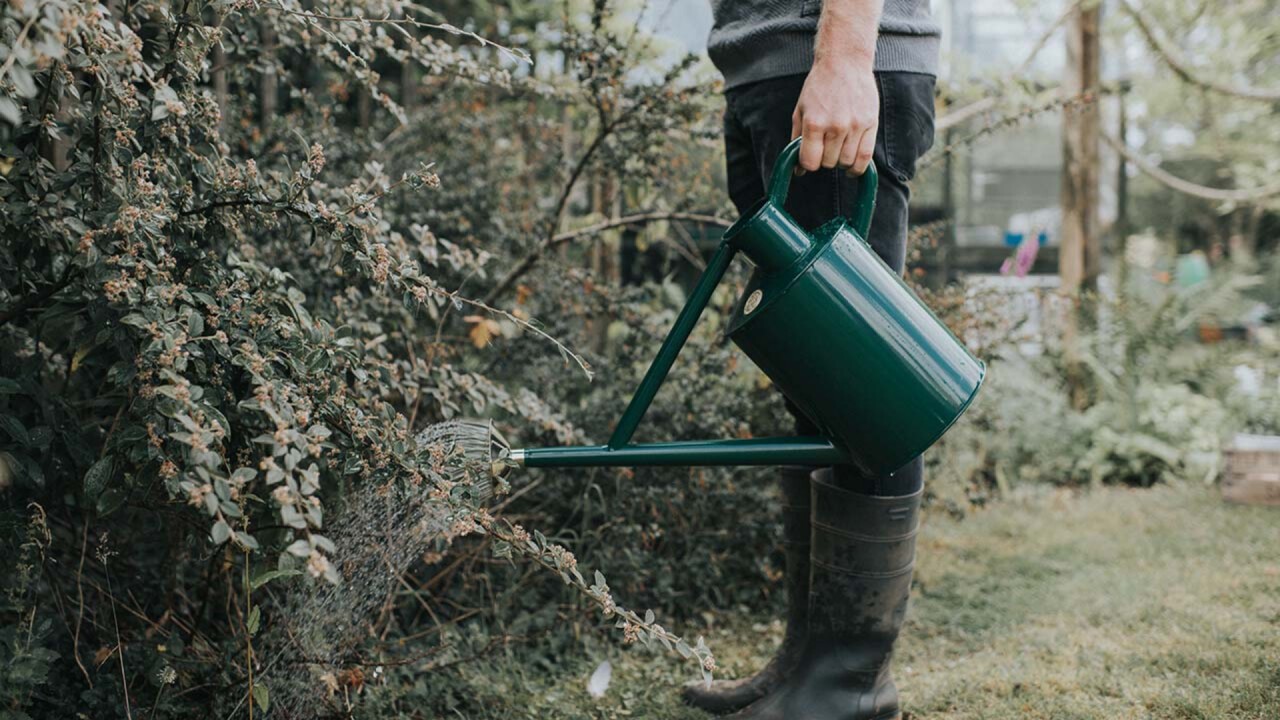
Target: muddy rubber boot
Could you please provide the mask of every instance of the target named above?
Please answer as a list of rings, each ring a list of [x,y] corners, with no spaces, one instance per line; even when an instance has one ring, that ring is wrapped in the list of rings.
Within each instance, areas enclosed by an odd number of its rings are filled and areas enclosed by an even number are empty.
[[[709,688],[702,682],[691,683],[684,688],[683,697],[689,705],[714,713],[728,713],[745,707],[758,700],[781,684],[786,674],[799,658],[807,626],[809,599],[808,591],[810,546],[810,474],[813,468],[785,466],[780,468],[784,528],[783,545],[785,560],[784,576],[787,610],[785,635],[778,651],[766,666],[756,674],[747,678],[714,680]]]
[[[731,717],[737,720],[894,720],[900,716],[898,693],[889,673],[892,650],[904,620],[911,582],[921,491],[905,497],[881,497],[858,494],[833,485],[831,470],[818,470],[812,476],[812,536],[809,625],[807,641],[799,662],[778,690]]]

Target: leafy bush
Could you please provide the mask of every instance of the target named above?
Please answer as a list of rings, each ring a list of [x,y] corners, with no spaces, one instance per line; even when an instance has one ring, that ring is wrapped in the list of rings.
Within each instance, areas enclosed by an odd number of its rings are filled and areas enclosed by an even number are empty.
[[[1068,364],[1051,305],[1046,329],[1041,330],[1047,351],[1038,357],[1024,358],[1015,343],[985,348],[990,361],[988,383],[970,413],[928,458],[935,473],[930,490],[961,514],[969,502],[984,502],[994,491],[1029,482],[1064,484],[1114,483],[1142,486],[1182,479],[1214,480],[1220,468],[1222,443],[1237,431],[1267,431],[1280,381],[1275,373],[1277,348],[1267,342],[1204,344],[1196,342],[1195,331],[1201,322],[1224,322],[1245,312],[1258,279],[1241,268],[1223,267],[1212,283],[1182,290],[1153,280],[1151,276],[1121,267],[1116,292],[1095,297],[1096,328],[1081,340],[1077,353],[1085,373],[1088,398],[1083,408],[1072,402],[1066,383]],[[1259,391],[1252,395],[1239,390],[1237,367],[1258,378]],[[982,304],[971,299],[966,312],[981,312]],[[984,337],[1018,337],[1003,331],[986,333]]]
[[[16,525],[38,515],[49,537],[36,543],[15,530],[16,565],[5,567],[6,603],[6,710],[61,714],[86,708],[230,712],[247,701],[266,711],[281,667],[317,665],[335,713],[364,685],[355,680],[367,657],[416,651],[412,642],[382,644],[371,626],[413,637],[420,619],[383,615],[356,622],[356,644],[335,657],[311,658],[269,644],[288,628],[287,610],[347,573],[331,531],[343,508],[376,491],[406,493],[448,518],[431,550],[384,571],[430,590],[436,621],[470,618],[454,601],[488,579],[482,573],[458,579],[444,557],[452,540],[479,533],[467,550],[519,556],[546,569],[633,639],[662,641],[709,673],[715,664],[707,650],[616,604],[602,575],[585,579],[573,554],[553,540],[475,507],[472,486],[448,482],[444,471],[460,459],[414,441],[418,427],[461,415],[494,415],[526,428],[525,441],[569,442],[583,436],[564,412],[587,360],[550,333],[583,341],[581,287],[520,292],[512,306],[504,294],[554,246],[567,215],[581,211],[582,184],[596,173],[651,200],[669,142],[698,143],[686,130],[704,108],[687,59],[651,82],[623,82],[633,65],[602,6],[563,22],[554,44],[537,50],[566,60],[564,78],[535,77],[515,52],[445,23],[409,3],[132,3],[115,8],[56,1],[20,4],[0,20],[8,76],[0,93],[0,137],[17,151],[3,163],[0,263],[0,484],[6,519]],[[567,177],[551,137],[593,137]],[[524,359],[511,370],[485,374],[509,355]],[[554,585],[512,604],[555,597]],[[311,705],[283,705],[287,714],[311,714]],[[505,311],[473,299],[487,291]],[[560,204],[544,206],[550,184]],[[510,139],[494,153],[495,131]]]

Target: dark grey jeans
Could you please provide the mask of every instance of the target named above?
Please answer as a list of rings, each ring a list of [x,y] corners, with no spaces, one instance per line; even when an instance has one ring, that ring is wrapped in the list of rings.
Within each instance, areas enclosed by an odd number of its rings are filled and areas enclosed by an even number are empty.
[[[932,145],[934,130],[934,76],[914,73],[875,73],[880,96],[880,117],[874,159],[879,175],[876,209],[867,241],[889,266],[900,272],[904,266],[910,191],[907,183],[913,178],[917,159]],[[806,76],[796,75],[755,82],[726,92],[725,135],[727,173],[730,197],[741,213],[765,194],[765,187],[777,156],[791,138],[791,118]],[[793,178],[786,208],[801,225],[810,230],[852,209],[858,181],[838,169],[820,171]],[[892,475],[866,478],[851,468],[837,468],[837,480],[848,489],[867,494],[894,496],[907,495],[919,490],[923,481],[921,461],[919,457]],[[818,429],[789,403],[799,434],[815,434]]]

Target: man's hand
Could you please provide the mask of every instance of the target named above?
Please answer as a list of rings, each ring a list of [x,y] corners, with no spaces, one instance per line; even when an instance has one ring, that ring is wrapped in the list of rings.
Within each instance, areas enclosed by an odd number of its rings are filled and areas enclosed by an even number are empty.
[[[863,174],[871,160],[875,144],[879,113],[879,96],[873,72],[875,43],[882,0],[825,0],[815,47],[815,62],[806,80],[792,118],[792,137],[803,137],[799,161],[801,171],[815,171],[821,168],[847,168],[853,174]]]

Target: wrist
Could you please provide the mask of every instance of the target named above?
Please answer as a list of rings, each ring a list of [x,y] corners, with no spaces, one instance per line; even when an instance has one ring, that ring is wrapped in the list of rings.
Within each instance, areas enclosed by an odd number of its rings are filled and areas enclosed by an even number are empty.
[[[853,71],[871,71],[874,65],[875,53],[875,43],[873,38],[869,43],[851,43],[847,42],[835,47],[827,43],[818,43],[815,49],[814,67],[819,69],[826,70],[832,70],[842,73]]]
[[[876,63],[876,54],[822,54],[814,55],[813,64],[813,69],[821,73],[830,73],[839,76],[872,72]]]

